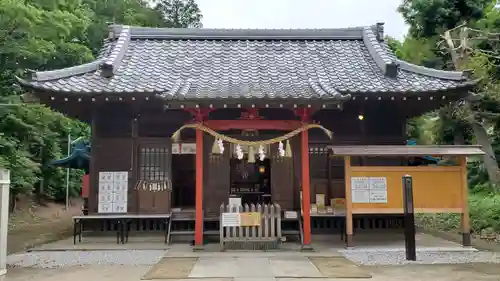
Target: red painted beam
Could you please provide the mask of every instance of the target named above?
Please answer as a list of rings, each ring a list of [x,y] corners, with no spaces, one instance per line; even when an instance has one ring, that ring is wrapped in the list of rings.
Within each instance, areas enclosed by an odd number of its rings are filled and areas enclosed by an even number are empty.
[[[298,120],[262,120],[257,119],[253,120],[206,120],[202,123],[213,130],[220,131],[233,129],[254,130],[273,130],[292,131],[302,126],[302,122]]]

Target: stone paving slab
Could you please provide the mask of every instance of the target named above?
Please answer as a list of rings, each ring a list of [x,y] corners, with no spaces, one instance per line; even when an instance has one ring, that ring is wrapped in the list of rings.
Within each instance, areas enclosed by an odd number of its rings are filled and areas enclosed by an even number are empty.
[[[270,266],[268,258],[200,258],[188,277],[193,278],[225,277],[273,277],[273,273]]]
[[[308,257],[297,257],[248,257],[200,258],[189,275],[189,278],[213,278],[217,277],[250,278],[263,278],[286,277],[290,278],[295,277],[304,277],[319,278],[324,277],[314,265],[310,262]]]
[[[312,264],[308,258],[304,257],[293,257],[291,258],[270,258],[269,260],[271,268],[275,277],[323,277],[323,276],[316,267]]]

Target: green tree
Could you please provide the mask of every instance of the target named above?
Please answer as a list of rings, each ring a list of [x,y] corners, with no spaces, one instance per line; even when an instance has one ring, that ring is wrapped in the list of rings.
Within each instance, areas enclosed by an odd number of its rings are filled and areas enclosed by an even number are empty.
[[[0,0],[0,159],[0,165],[10,169],[12,177],[12,195],[34,192],[51,199],[62,200],[65,196],[65,170],[44,165],[55,159],[60,159],[66,155],[66,140],[69,133],[74,137],[90,137],[90,131],[88,125],[68,118],[41,105],[35,104],[22,105],[20,98],[22,91],[16,84],[15,76],[29,75],[26,69],[51,70],[76,65],[93,60],[101,47],[102,41],[106,37],[109,23],[162,27],[168,26],[167,16],[153,7],[148,2],[139,0]],[[81,184],[81,171],[71,171],[70,193],[76,195]],[[201,16],[198,9],[195,19],[199,22]],[[43,180],[43,189],[38,188]]]
[[[180,28],[184,28],[193,27],[198,28],[202,27],[201,18],[202,20],[202,15],[200,10],[198,6],[194,0],[160,0],[157,4],[156,9],[161,12],[164,18],[165,24],[167,27]]]
[[[491,0],[404,0],[398,10],[402,15],[408,25],[410,26],[409,33],[413,38],[427,38],[437,36],[463,22],[472,22],[483,18],[484,14],[484,10],[487,5],[491,3]]]
[[[482,81],[477,88],[481,95],[476,96],[475,100],[446,107],[437,112],[438,122],[435,140],[441,142],[468,143],[473,142],[481,145],[488,155],[484,157],[484,163],[490,179],[493,183],[500,183],[500,175],[495,150],[492,144],[495,139],[494,127],[498,122],[498,113],[499,99],[497,83],[499,77],[498,68],[492,66],[499,63],[496,53],[498,47],[497,32],[500,20],[497,10],[493,8],[495,0],[405,0],[399,9],[406,21],[410,26],[410,36],[402,45],[407,43],[415,49],[419,49],[417,42],[427,41],[429,46],[438,46],[430,48],[438,58],[436,66],[443,69],[454,69],[461,70],[469,68],[473,70],[473,76]],[[419,52],[407,52],[406,57],[410,56]],[[410,40],[419,40],[414,43]]]

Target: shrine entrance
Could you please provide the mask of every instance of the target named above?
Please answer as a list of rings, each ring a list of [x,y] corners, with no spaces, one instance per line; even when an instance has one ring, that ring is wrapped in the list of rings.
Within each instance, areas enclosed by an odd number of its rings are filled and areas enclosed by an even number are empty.
[[[173,187],[172,194],[172,207],[176,208],[187,209],[194,209],[195,205],[195,154],[173,154],[172,157],[172,183]]]
[[[230,188],[229,192],[230,198],[239,198],[242,204],[268,204],[272,203],[271,176],[271,163],[270,159],[264,159],[262,160],[258,159],[254,161],[248,161],[247,157],[242,159],[232,158],[230,161]]]

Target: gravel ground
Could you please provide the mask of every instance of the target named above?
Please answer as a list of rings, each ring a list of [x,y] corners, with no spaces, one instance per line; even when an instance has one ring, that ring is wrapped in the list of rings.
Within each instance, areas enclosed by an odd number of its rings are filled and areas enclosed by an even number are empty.
[[[160,250],[127,250],[119,251],[115,250],[113,251],[56,251],[34,252],[11,255],[7,257],[7,262],[10,267],[54,268],[88,265],[152,265],[158,262],[166,253],[166,251]]]
[[[417,251],[417,261],[406,261],[406,256],[404,251],[355,251],[343,250],[342,253],[348,259],[360,265],[391,265],[414,264],[454,264],[477,263],[500,263],[500,253],[487,252],[483,251]]]

